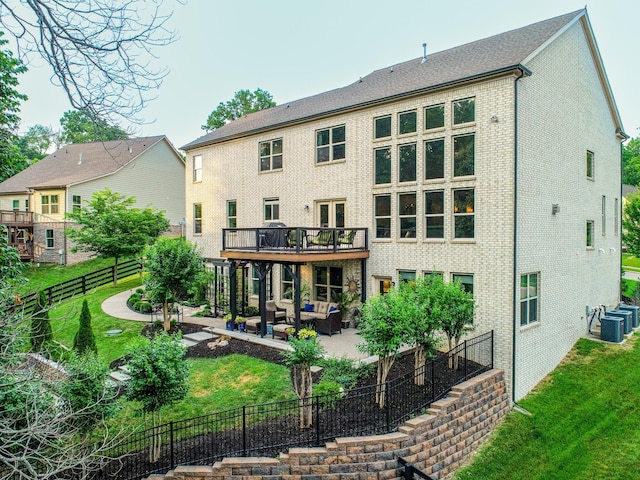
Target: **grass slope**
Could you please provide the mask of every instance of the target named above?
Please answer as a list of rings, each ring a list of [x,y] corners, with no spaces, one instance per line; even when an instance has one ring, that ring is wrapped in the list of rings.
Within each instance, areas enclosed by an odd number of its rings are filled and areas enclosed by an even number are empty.
[[[28,280],[21,290],[23,292],[29,292],[39,290],[86,274],[103,268],[112,266],[114,263],[113,259],[97,258],[71,265],[62,266],[55,264],[41,264],[31,263],[25,271],[25,275]]]
[[[578,342],[565,361],[533,392],[518,404],[533,414],[529,417],[515,411],[509,414],[469,466],[457,472],[455,480],[485,479],[536,480],[625,479],[640,478],[640,367],[640,350],[638,336],[634,335],[624,346],[611,346],[583,339]]]

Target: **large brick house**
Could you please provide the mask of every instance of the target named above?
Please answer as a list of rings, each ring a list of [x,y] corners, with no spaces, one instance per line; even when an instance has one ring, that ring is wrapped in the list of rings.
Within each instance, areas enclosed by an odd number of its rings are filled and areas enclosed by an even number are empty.
[[[179,232],[184,215],[185,184],[184,179],[185,161],[165,136],[154,136],[102,142],[66,145],[0,184],[0,224],[8,228],[9,243],[16,246],[24,260],[47,263],[73,263],[86,259],[88,254],[81,252],[73,254],[70,250],[72,246],[64,233],[65,228],[74,225],[65,219],[65,214],[81,207],[95,192],[108,188],[127,197],[136,196],[136,206],[141,207],[151,206],[164,211],[173,229]]]
[[[476,333],[495,330],[495,366],[505,369],[513,400],[523,397],[554,367],[587,329],[586,313],[591,305],[616,305],[620,291],[621,140],[626,139],[586,10],[580,10],[502,34],[377,70],[348,86],[250,114],[187,144],[186,215],[188,238],[198,243],[208,257],[225,259],[245,272],[250,293],[259,294],[260,277],[268,280],[265,294],[292,310],[288,292],[297,274],[310,286],[314,299],[324,300],[356,279],[365,297],[385,292],[390,284],[430,273],[443,274],[445,281],[459,281],[472,292],[477,302]],[[263,222],[280,222],[290,228],[271,251],[264,246]],[[318,238],[320,227],[330,228],[321,256],[309,238]],[[347,233],[358,233],[346,249],[339,239]]]

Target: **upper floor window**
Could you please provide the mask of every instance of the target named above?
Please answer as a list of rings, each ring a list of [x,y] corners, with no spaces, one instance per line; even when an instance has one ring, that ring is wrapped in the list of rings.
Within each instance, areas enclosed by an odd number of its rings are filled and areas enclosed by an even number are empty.
[[[468,98],[459,100],[453,102],[453,124],[456,125],[475,121],[475,98]]]
[[[391,195],[379,195],[374,197],[374,209],[376,238],[390,238],[391,234]]]
[[[264,221],[267,222],[277,220],[279,220],[279,199],[277,198],[264,199]]]
[[[82,207],[82,199],[80,195],[72,195],[72,211],[75,213],[80,211]]]
[[[473,274],[455,273],[451,276],[454,283],[459,283],[464,291],[469,292],[467,293],[473,294]]]
[[[453,191],[454,230],[454,238],[458,239],[463,238],[474,238],[474,189],[460,189]]]
[[[386,184],[391,183],[391,148],[387,147],[386,148],[382,148],[374,150],[374,162],[375,160],[374,169],[375,171],[374,176],[376,185],[381,184]]]
[[[58,195],[42,195],[41,198],[41,214],[55,214],[59,213],[59,206]]]
[[[425,216],[426,238],[444,238],[444,191],[427,191],[425,194]]]
[[[19,200],[12,200],[12,207],[13,211],[18,211],[19,209]]]
[[[379,138],[386,138],[391,136],[391,114],[386,116],[380,117],[374,119],[374,138],[378,139]]]
[[[283,161],[283,148],[282,139],[269,140],[271,141],[262,142],[259,144],[260,166],[260,171],[266,171],[282,169]]]
[[[398,114],[398,133],[399,135],[411,133],[415,133],[417,130],[417,113],[414,109],[414,111],[403,112]]]
[[[193,157],[193,182],[201,182],[202,180],[202,155],[198,155]]]
[[[29,212],[29,199],[25,199],[25,211]]]
[[[196,203],[193,205],[194,227],[194,234],[201,234],[202,232],[202,204],[200,203]]]
[[[399,171],[398,182],[407,182],[416,181],[417,174],[416,173],[416,144],[399,145],[399,159],[398,163],[399,167]]]
[[[436,179],[440,179],[444,178],[444,165],[445,161],[444,144],[444,139],[438,139],[425,142],[425,180]]]
[[[235,200],[227,201],[227,228],[237,228],[237,203]]]
[[[316,163],[322,163],[336,160],[345,159],[345,155],[346,127],[344,125],[321,130],[316,132]]]
[[[410,193],[398,194],[398,211],[400,227],[400,238],[416,238],[416,195],[414,191]]]
[[[474,175],[475,139],[475,135],[469,135],[457,136],[453,138],[453,150],[454,164],[453,168],[454,172],[454,177]]]
[[[521,326],[529,325],[538,321],[538,274],[536,273],[521,275],[521,281],[520,290],[521,294],[520,305],[520,318]]]
[[[425,129],[427,130],[436,128],[440,128],[444,127],[444,103],[439,105],[430,106],[425,108]]]
[[[586,247],[589,248],[594,248],[594,222],[592,221],[587,221],[586,224]]]
[[[587,178],[592,179],[594,178],[594,153],[590,151],[587,151],[586,156],[586,174]]]

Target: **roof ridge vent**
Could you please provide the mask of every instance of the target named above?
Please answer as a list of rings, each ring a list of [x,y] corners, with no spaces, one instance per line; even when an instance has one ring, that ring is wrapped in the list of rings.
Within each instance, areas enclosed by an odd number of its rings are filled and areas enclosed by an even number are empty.
[[[426,42],[422,44],[423,48],[423,57],[421,63],[422,64],[426,63],[427,59],[427,55],[426,50],[427,44]]]

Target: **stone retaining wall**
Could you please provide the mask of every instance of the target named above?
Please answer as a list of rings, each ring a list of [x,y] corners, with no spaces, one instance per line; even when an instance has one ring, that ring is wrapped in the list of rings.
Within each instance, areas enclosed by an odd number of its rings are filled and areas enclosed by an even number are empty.
[[[432,404],[425,414],[406,421],[396,432],[383,435],[345,438],[339,438],[321,448],[291,448],[287,454],[281,454],[279,458],[248,457],[242,458],[226,458],[212,466],[181,466],[166,474],[148,477],[155,480],[343,480],[376,480],[399,479],[401,474],[397,458],[401,457],[434,478],[441,479],[453,472],[479,445],[508,412],[510,405],[502,370],[492,370],[452,388],[447,397]]]

